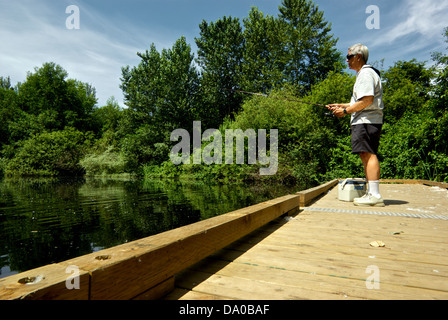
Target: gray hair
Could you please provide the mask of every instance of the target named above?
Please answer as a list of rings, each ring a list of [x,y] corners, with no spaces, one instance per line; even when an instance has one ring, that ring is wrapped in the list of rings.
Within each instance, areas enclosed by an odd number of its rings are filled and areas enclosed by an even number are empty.
[[[365,63],[367,63],[367,62],[369,58],[369,49],[364,45],[360,43],[359,43],[350,47],[349,50],[351,54],[361,54]]]

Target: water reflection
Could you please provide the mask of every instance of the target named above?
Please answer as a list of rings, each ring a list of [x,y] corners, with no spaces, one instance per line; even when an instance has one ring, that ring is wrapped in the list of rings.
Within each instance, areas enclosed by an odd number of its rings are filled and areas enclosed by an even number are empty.
[[[0,182],[0,278],[48,264],[65,260],[192,223],[293,192],[298,190],[279,186],[213,185],[196,182],[184,182],[168,180],[152,181],[133,179],[79,179],[50,179],[17,180],[4,180]]]

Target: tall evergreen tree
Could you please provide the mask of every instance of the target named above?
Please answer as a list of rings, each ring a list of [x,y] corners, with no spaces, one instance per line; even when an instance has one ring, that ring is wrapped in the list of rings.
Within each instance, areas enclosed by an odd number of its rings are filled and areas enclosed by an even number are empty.
[[[447,165],[448,163],[448,144],[445,142],[448,141],[448,50],[445,50],[445,53],[439,52],[433,53],[433,59],[436,64],[434,68],[435,72],[435,78],[433,82],[433,99],[431,100],[430,107],[433,117],[437,119],[437,125],[434,129],[434,141],[436,144],[436,149],[445,155]],[[445,38],[445,41],[448,45],[448,26],[444,30],[443,34]],[[448,179],[448,171],[445,165],[445,175]]]
[[[18,95],[17,92],[11,85],[10,77],[4,78],[0,76],[0,121],[2,125],[0,127],[0,149],[6,144],[8,144],[10,140],[10,135],[9,124],[19,110],[17,108]]]
[[[280,13],[279,18],[285,25],[286,41],[285,45],[286,51],[285,62],[286,66],[284,71],[287,81],[299,87],[302,94],[310,90],[311,86],[324,79],[329,72],[334,70],[340,72],[343,68],[343,61],[340,53],[335,48],[338,39],[333,37],[331,33],[331,24],[325,21],[323,12],[319,10],[317,5],[310,0],[283,0],[279,9]]]
[[[238,18],[224,17],[214,22],[209,23],[204,20],[200,25],[200,37],[195,39],[198,47],[198,57],[197,61],[201,72],[201,84],[202,108],[201,120],[206,121],[208,126],[218,126],[226,116],[232,115],[239,108],[241,101],[241,97],[229,90],[239,89],[244,39],[241,25]]]
[[[158,99],[161,95],[161,89],[163,85],[161,77],[162,61],[161,55],[157,50],[154,43],[149,47],[151,48],[143,53],[136,53],[141,59],[140,65],[134,67],[126,66],[122,68],[121,88],[124,95],[124,100],[129,109],[147,116],[148,118],[157,113],[157,103]]]
[[[169,140],[171,131],[178,128],[189,130],[192,126],[195,113],[199,76],[194,63],[194,56],[191,52],[191,47],[186,42],[186,38],[182,37],[176,41],[171,49],[164,49],[159,53],[154,44],[144,53],[137,53],[141,60],[138,66],[131,68],[127,66],[122,69],[122,88],[128,109],[124,110],[117,129],[117,137],[120,141],[120,147],[125,156],[128,168],[137,171],[142,164],[151,163],[159,163],[167,158],[169,151],[166,144]]]
[[[194,63],[194,56],[191,52],[191,46],[187,44],[185,37],[180,37],[171,49],[163,49],[160,54],[153,43],[145,53],[137,53],[141,60],[140,64],[132,69],[128,66],[122,69],[122,82],[121,87],[124,93],[125,101],[129,109],[140,114],[139,118],[146,124],[157,125],[161,128],[164,124],[166,130],[180,127],[185,128],[189,127],[193,118],[195,102],[199,78]]]
[[[248,17],[243,20],[244,24],[244,35],[245,45],[243,55],[241,85],[244,90],[259,92],[267,92],[277,85],[281,84],[284,80],[285,58],[284,60],[285,52],[284,44],[286,40],[282,22],[273,16],[265,15],[254,6],[250,11]]]

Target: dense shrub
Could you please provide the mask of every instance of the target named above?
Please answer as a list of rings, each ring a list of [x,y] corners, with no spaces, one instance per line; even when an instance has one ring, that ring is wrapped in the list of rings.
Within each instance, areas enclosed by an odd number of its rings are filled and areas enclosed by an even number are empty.
[[[79,163],[80,159],[84,156],[85,149],[90,145],[92,138],[91,134],[81,132],[73,128],[67,128],[61,131],[45,132],[33,136],[27,140],[23,141],[12,159],[7,164],[5,170],[5,174],[9,176],[14,176],[18,175],[25,176],[51,176],[69,174],[84,174],[83,170]]]
[[[88,154],[80,161],[80,165],[85,171],[87,175],[99,175],[116,174],[120,174],[125,173],[125,168],[126,162],[124,156],[120,152],[114,151],[114,147],[110,146],[107,150],[99,154]]]

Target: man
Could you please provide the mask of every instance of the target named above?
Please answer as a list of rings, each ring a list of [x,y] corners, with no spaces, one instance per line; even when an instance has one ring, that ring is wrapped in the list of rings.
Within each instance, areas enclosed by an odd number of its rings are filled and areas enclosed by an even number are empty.
[[[368,186],[368,193],[361,198],[354,199],[354,204],[360,206],[384,206],[384,202],[379,190],[380,166],[377,155],[383,121],[383,91],[379,72],[367,63],[369,56],[369,50],[365,45],[357,44],[349,48],[347,59],[349,68],[357,72],[356,81],[353,90],[353,95],[349,104],[333,104],[326,106],[332,111],[335,116],[340,117],[351,114],[351,132],[352,153],[359,154],[363,164]]]

